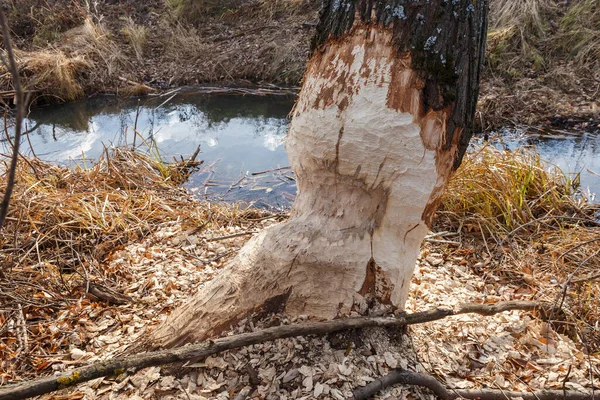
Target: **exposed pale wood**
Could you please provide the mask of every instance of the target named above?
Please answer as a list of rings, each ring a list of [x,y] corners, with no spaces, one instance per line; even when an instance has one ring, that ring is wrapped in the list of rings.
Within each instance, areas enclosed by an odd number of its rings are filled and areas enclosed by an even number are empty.
[[[430,390],[439,398],[443,400],[451,400],[459,398],[483,400],[508,400],[512,399],[533,400],[589,400],[600,399],[600,395],[592,396],[594,395],[568,390],[544,390],[532,392],[518,392],[501,390],[485,389],[474,390],[452,389],[447,389],[437,380],[431,376],[410,371],[399,370],[395,370],[387,375],[370,383],[364,387],[358,388],[354,391],[353,396],[346,400],[366,400],[371,398],[378,392],[397,384],[425,387]]]
[[[377,303],[390,310],[403,309],[420,246],[448,181],[460,162],[470,136],[485,41],[487,0],[407,2],[400,6],[393,0],[326,0],[311,58],[307,66],[301,91],[294,109],[286,146],[291,166],[297,178],[298,193],[288,220],[265,229],[250,240],[220,274],[202,287],[191,301],[173,312],[166,322],[155,330],[144,344],[149,348],[173,346],[214,336],[249,313],[261,310],[329,319],[349,314],[353,309],[364,314],[369,304]]]
[[[234,400],[245,400],[249,395],[252,389],[249,387],[245,387],[240,390],[240,392],[235,396]]]
[[[511,310],[532,310],[542,307],[539,303],[527,302],[503,302],[491,305],[479,304],[460,305],[454,309],[442,308],[395,317],[363,317],[342,319],[330,321],[288,325],[269,328],[259,331],[224,337],[197,344],[166,350],[144,353],[106,361],[79,368],[60,375],[43,378],[21,384],[9,386],[0,389],[0,400],[15,400],[44,394],[104,376],[117,375],[129,369],[137,369],[195,359],[201,359],[223,351],[284,338],[309,335],[322,335],[343,330],[372,327],[394,327],[398,328],[408,325],[428,322],[449,316],[467,313],[476,313],[488,315]]]

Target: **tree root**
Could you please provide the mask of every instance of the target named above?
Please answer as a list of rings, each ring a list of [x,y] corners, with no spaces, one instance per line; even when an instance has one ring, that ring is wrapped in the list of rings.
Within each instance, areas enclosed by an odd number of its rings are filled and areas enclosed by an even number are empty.
[[[378,392],[394,385],[399,384],[423,387],[429,389],[438,397],[443,400],[451,400],[459,398],[482,400],[504,400],[518,398],[525,400],[589,400],[600,399],[600,395],[588,394],[574,391],[558,390],[544,390],[533,392],[518,392],[488,389],[473,390],[451,389],[447,389],[437,380],[431,376],[410,371],[402,370],[394,370],[393,372],[363,387],[355,389],[353,395],[346,400],[367,400],[373,396]]]

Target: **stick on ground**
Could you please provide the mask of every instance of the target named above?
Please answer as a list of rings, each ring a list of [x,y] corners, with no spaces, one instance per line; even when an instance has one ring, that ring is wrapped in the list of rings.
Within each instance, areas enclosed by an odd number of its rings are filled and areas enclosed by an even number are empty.
[[[448,316],[469,313],[475,313],[483,315],[491,315],[505,311],[516,310],[533,310],[542,308],[542,305],[532,302],[512,301],[493,304],[462,304],[453,309],[447,308],[437,308],[427,311],[414,313],[396,317],[359,317],[320,322],[315,322],[287,325],[269,328],[259,331],[224,337],[192,345],[170,349],[138,354],[97,363],[72,370],[58,376],[45,377],[0,389],[0,400],[16,400],[40,395],[76,385],[96,378],[120,374],[130,369],[140,369],[148,367],[205,358],[211,355],[228,350],[279,339],[307,335],[322,335],[334,332],[359,328],[376,327],[394,327],[398,328],[408,325],[423,323],[441,319]]]
[[[519,398],[523,400],[587,400],[600,399],[600,396],[588,394],[580,392],[559,390],[544,390],[533,392],[517,392],[488,389],[473,390],[451,389],[447,389],[437,380],[431,376],[410,371],[398,370],[394,370],[389,374],[360,388],[355,389],[353,396],[346,400],[368,400],[380,391],[397,384],[417,386],[423,387],[429,389],[438,397],[443,400],[451,400],[459,398],[483,400],[507,400]]]

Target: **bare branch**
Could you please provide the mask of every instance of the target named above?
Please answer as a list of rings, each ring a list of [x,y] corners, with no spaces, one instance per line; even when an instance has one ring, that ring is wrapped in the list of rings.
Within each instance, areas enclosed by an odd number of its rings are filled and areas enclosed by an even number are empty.
[[[18,70],[14,55],[10,38],[10,31],[4,13],[0,9],[0,27],[2,32],[4,45],[8,58],[7,63],[7,67],[12,76],[15,93],[15,105],[16,109],[15,130],[15,136],[10,166],[9,168],[6,189],[0,207],[0,230],[2,229],[7,215],[11,195],[13,190],[17,164],[18,160],[21,135],[22,124],[24,113],[24,95],[18,73]]]
[[[451,389],[447,389],[437,380],[431,376],[414,372],[401,370],[394,370],[389,374],[360,388],[355,389],[353,396],[346,400],[366,400],[372,397],[378,392],[397,384],[417,386],[423,387],[429,389],[438,397],[443,400],[451,400],[459,398],[483,400],[504,400],[518,398],[525,400],[587,400],[600,399],[600,397],[585,393],[573,391],[559,390],[544,390],[533,392],[517,392],[488,389],[473,390]]]
[[[372,327],[386,327],[399,328],[407,325],[423,323],[441,319],[448,316],[469,313],[488,315],[511,310],[532,310],[542,308],[539,303],[514,301],[516,302],[503,302],[489,305],[471,304],[459,305],[456,309],[442,308],[394,317],[358,317],[321,322],[287,325],[269,328],[259,331],[224,337],[200,343],[172,349],[151,352],[105,361],[76,369],[58,376],[47,377],[6,387],[0,390],[0,400],[19,399],[40,395],[76,385],[80,383],[101,377],[118,374],[130,369],[136,370],[148,367],[205,358],[211,355],[228,350],[279,339],[307,335],[321,335],[344,330]]]

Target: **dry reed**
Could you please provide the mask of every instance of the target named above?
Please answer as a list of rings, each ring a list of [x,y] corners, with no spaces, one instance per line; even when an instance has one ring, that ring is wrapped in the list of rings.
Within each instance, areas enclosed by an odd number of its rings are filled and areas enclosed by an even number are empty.
[[[597,267],[600,263],[600,222],[598,218],[600,207],[575,197],[577,182],[570,181],[558,168],[549,168],[534,150],[524,149],[513,151],[500,150],[487,145],[468,155],[450,183],[438,213],[438,224],[446,229],[457,229],[466,237],[478,241],[485,251],[479,258],[487,261],[482,273],[501,276],[519,286],[533,288],[537,297],[563,306],[552,318],[563,320],[558,325],[572,335],[586,336],[593,350],[600,351],[600,330],[594,326],[600,318],[600,278],[597,274]]]
[[[131,17],[126,19],[125,25],[122,29],[122,32],[127,38],[134,50],[138,61],[142,62],[144,55],[144,50],[146,46],[148,39],[148,29],[144,26],[136,24]]]

